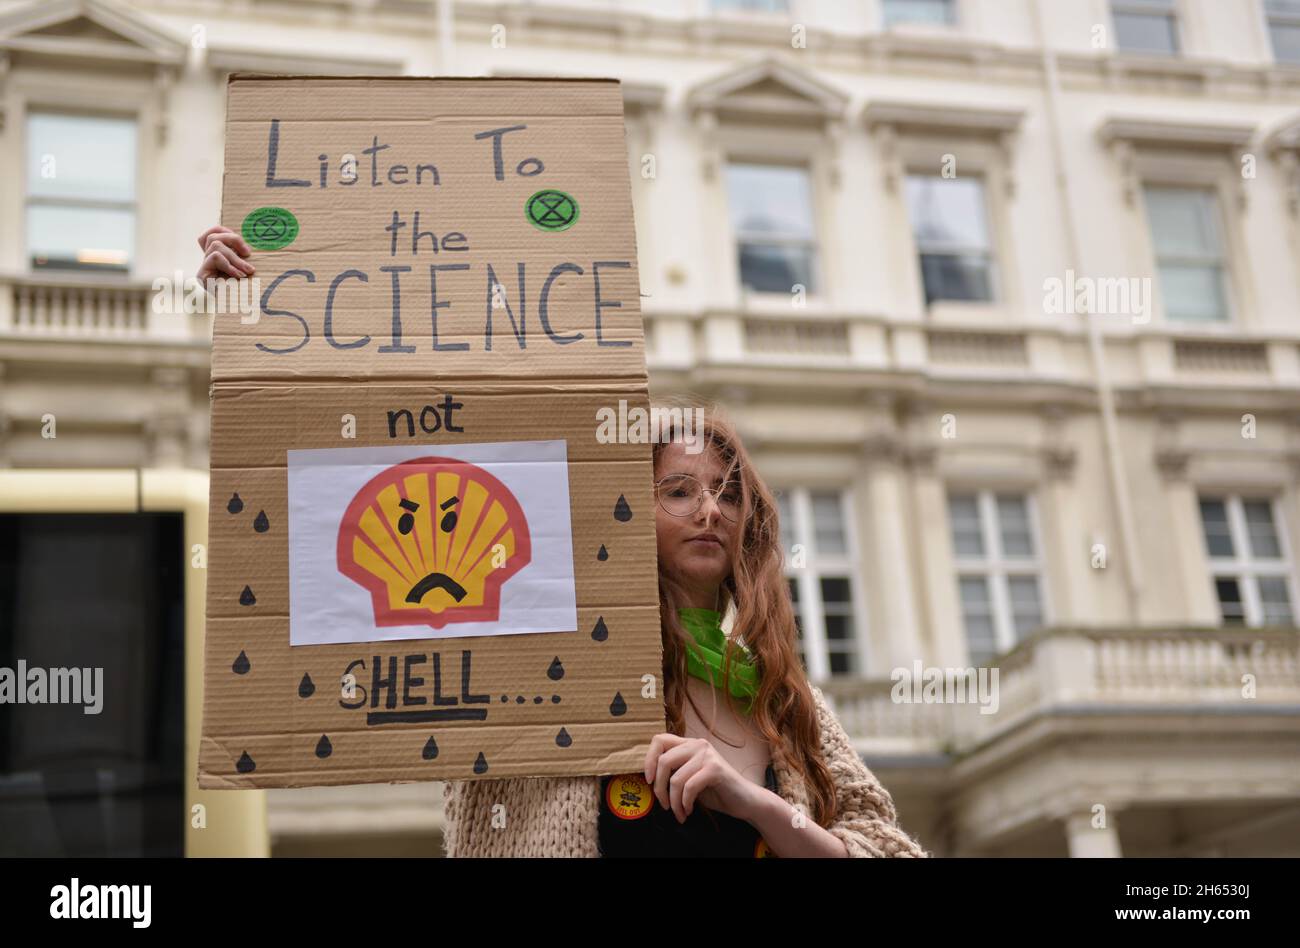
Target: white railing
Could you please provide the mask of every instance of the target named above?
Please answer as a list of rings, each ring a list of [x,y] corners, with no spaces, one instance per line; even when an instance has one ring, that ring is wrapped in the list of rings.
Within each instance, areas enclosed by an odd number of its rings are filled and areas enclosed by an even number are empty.
[[[1110,708],[1137,714],[1160,707],[1241,708],[1264,705],[1300,705],[1300,629],[1155,629],[1147,630],[1049,630],[1031,638],[999,661],[995,713],[984,714],[973,697],[964,702],[909,703],[892,698],[893,680],[832,680],[820,686],[858,749],[869,754],[964,752],[979,746],[1029,718],[1051,709]]]
[[[92,277],[78,275],[75,279],[56,276],[0,276],[0,333],[28,336],[83,339],[108,338],[137,338],[147,336],[152,329],[151,310],[152,289],[147,285],[97,281]]]

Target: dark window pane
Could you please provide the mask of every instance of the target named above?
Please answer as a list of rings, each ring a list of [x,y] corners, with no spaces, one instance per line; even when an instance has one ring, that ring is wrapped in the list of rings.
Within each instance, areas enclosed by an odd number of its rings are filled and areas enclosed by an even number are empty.
[[[99,714],[85,714],[85,704],[0,705],[0,856],[182,856],[184,825],[184,572],[187,562],[182,539],[182,518],[176,514],[108,514],[40,515],[0,515],[0,666],[14,668],[21,657],[30,669],[102,669]]]
[[[828,641],[837,642],[847,642],[852,640],[852,632],[849,616],[828,614],[825,618],[826,633]]]
[[[921,266],[926,303],[943,300],[985,302],[993,300],[993,292],[988,256],[973,254],[921,254]]]
[[[1225,502],[1217,499],[1202,499],[1199,504],[1207,548],[1211,557],[1232,557],[1235,553],[1229,527]]]
[[[1122,13],[1116,12],[1114,17],[1118,48],[1125,51],[1165,54],[1174,54],[1178,52],[1176,21],[1173,16]]]
[[[815,292],[811,251],[799,245],[779,245],[748,242],[740,245],[740,274],[742,284],[751,291],[790,294],[794,285],[802,285],[809,294]]]
[[[1225,625],[1240,625],[1245,623],[1245,616],[1238,581],[1233,578],[1217,578],[1215,581],[1216,591],[1220,606],[1222,618]]]
[[[832,675],[847,675],[852,674],[853,670],[852,663],[849,655],[844,653],[836,652],[831,652],[829,655],[830,670]]]
[[[823,604],[827,606],[840,603],[849,604],[852,600],[848,578],[822,578],[820,582]]]

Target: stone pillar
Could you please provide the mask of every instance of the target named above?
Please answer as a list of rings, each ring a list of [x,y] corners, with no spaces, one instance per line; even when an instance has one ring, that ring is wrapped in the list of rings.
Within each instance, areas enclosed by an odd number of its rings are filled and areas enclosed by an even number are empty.
[[[1155,463],[1161,479],[1161,490],[1168,506],[1168,517],[1173,531],[1163,546],[1177,563],[1177,573],[1182,594],[1178,600],[1183,604],[1181,614],[1133,617],[1211,626],[1219,625],[1221,618],[1218,603],[1213,594],[1196,490],[1188,475],[1190,452],[1181,442],[1178,417],[1167,415],[1159,419]]]
[[[924,658],[918,627],[914,585],[911,573],[913,537],[916,532],[908,517],[909,505],[905,488],[900,445],[895,437],[878,435],[868,439],[862,448],[863,465],[855,486],[864,546],[862,557],[868,574],[874,577],[872,592],[874,600],[870,613],[874,619],[871,630],[873,676],[886,675],[895,667],[910,667],[914,660]]]

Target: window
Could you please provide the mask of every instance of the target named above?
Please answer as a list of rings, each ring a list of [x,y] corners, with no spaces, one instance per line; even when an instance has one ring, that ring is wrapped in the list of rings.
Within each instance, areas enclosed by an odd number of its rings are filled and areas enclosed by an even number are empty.
[[[1041,594],[1031,498],[1024,494],[981,492],[949,493],[949,515],[959,595],[970,660],[975,665],[984,664],[1007,651],[1045,623],[1045,612]]]
[[[909,175],[906,184],[907,199],[919,256],[927,306],[936,300],[993,301],[995,294],[994,260],[988,226],[983,181],[978,178],[938,178],[931,176]]]
[[[1111,6],[1116,36],[1116,45],[1121,51],[1175,55],[1179,52],[1179,43],[1176,0],[1112,0]]]
[[[1265,9],[1275,59],[1279,62],[1300,64],[1300,0],[1265,0]]]
[[[954,24],[956,19],[955,0],[883,0],[883,21],[886,28],[902,23],[924,23],[948,25]]]
[[[788,0],[711,0],[712,9],[716,12],[721,11],[737,11],[767,13],[783,13],[788,12]]]
[[[1167,319],[1194,322],[1214,322],[1228,320],[1225,264],[1218,217],[1218,202],[1214,193],[1206,188],[1147,186],[1143,190]]]
[[[8,857],[182,857],[185,812],[184,587],[188,556],[181,515],[172,513],[118,514],[0,514],[0,667],[14,669],[22,658],[30,669],[57,670],[70,687],[69,671],[99,669],[78,679],[84,690],[71,693],[83,703],[0,705],[0,850]],[[101,713],[85,714],[86,705],[99,705]]]
[[[782,545],[785,553],[788,580],[800,633],[800,656],[811,677],[860,674],[861,670],[854,575],[856,571],[851,534],[846,521],[847,499],[841,492],[797,488],[778,493]],[[802,555],[803,567],[791,562],[796,553]]]
[[[27,241],[31,266],[36,269],[128,270],[133,255],[136,218],[136,122],[132,119],[35,112],[27,118]]]
[[[1291,593],[1291,568],[1282,536],[1279,532],[1271,501],[1263,498],[1243,498],[1236,496],[1200,497],[1199,506],[1212,579],[1224,625],[1296,625]]]
[[[733,163],[728,166],[727,181],[732,224],[738,247],[740,277],[743,285],[751,291],[790,294],[794,285],[802,285],[809,294],[816,292],[816,244],[809,173],[803,167]]]

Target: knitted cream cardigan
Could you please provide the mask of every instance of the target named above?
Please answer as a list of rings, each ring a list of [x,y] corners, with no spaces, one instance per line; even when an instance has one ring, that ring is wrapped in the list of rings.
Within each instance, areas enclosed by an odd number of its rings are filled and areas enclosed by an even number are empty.
[[[600,776],[552,778],[548,777],[446,782],[444,799],[446,856],[452,857],[598,857],[598,821]],[[819,720],[822,754],[834,780],[838,804],[838,815],[827,831],[845,843],[851,857],[927,857],[931,855],[898,826],[893,801],[859,757],[818,687],[811,686]],[[785,764],[779,752],[772,755],[779,795],[792,805],[802,804],[805,812],[812,813],[804,782]],[[492,828],[493,806],[503,804],[504,827]]]

